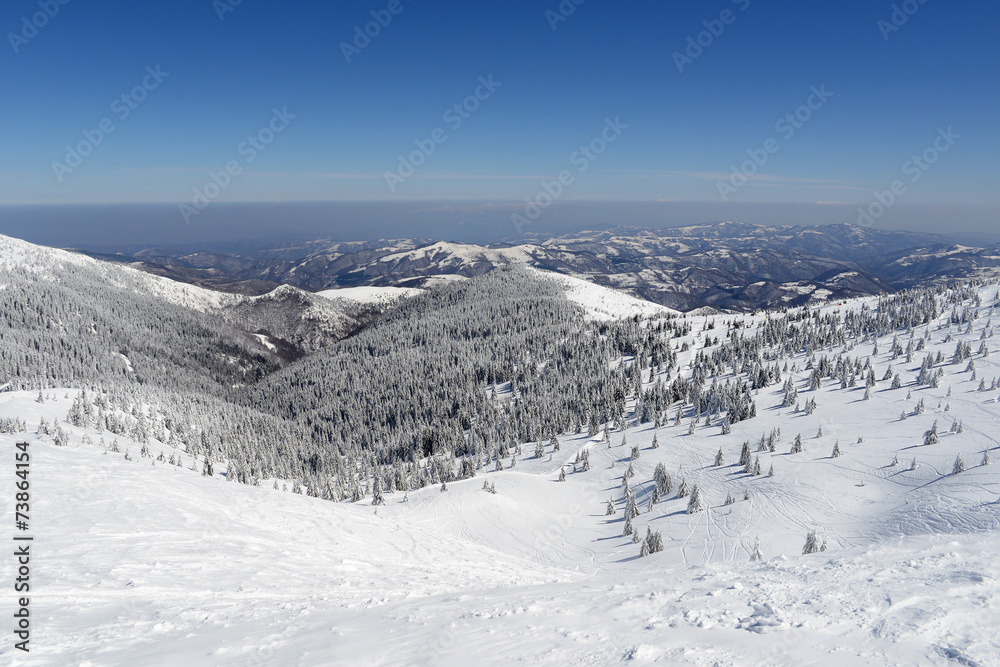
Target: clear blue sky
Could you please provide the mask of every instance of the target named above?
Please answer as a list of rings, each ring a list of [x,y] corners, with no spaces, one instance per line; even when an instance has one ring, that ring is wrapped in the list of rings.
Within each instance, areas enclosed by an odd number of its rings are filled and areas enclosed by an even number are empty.
[[[732,203],[865,203],[905,174],[907,160],[933,146],[940,128],[951,128],[958,137],[899,199],[907,205],[996,207],[1000,55],[997,3],[928,0],[891,33],[877,22],[892,20],[893,2],[779,3],[748,0],[618,2],[587,0],[552,28],[559,0],[462,2],[433,0],[398,0],[401,11],[348,63],[342,49],[390,0],[279,3],[245,0],[219,17],[219,9],[236,0],[179,0],[163,3],[70,0],[35,33],[23,27],[41,9],[38,0],[8,0],[0,11],[4,136],[0,160],[0,204],[184,202],[230,160],[241,170],[216,198],[216,202],[465,200],[521,202],[540,193],[540,181],[571,170],[573,178],[562,200],[720,202],[718,181],[774,137],[779,147],[745,184],[727,195]],[[447,137],[411,176],[390,190],[384,174],[440,127]],[[629,126],[581,173],[573,151],[600,136],[608,117]],[[457,129],[442,115],[491,76],[500,84]],[[808,101],[813,86],[833,93],[791,137],[775,123]],[[71,172],[53,167],[106,118],[115,126]],[[245,140],[271,123],[274,108],[296,116],[250,163]],[[730,21],[680,73],[674,58],[726,11]],[[152,88],[124,120],[120,97],[145,81]],[[148,67],[170,73],[160,83],[147,75]]]

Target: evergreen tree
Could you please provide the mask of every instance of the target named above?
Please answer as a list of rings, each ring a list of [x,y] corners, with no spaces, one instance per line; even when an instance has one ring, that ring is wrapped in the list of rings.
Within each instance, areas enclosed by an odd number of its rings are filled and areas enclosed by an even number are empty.
[[[704,509],[701,502],[699,488],[696,484],[691,491],[687,509],[687,514],[693,514],[701,511]]]
[[[820,550],[820,543],[816,531],[814,530],[808,534],[806,543],[803,548],[802,553],[804,555],[818,553]]]
[[[758,535],[755,540],[754,548],[750,560],[753,562],[759,562],[763,560],[763,556],[760,547],[760,540]]]
[[[937,444],[940,442],[938,431],[938,423],[936,419],[932,428],[924,433],[923,444],[926,446]]]
[[[378,472],[375,473],[373,484],[373,495],[372,506],[386,505],[383,494],[383,484],[381,476]]]
[[[751,459],[751,453],[748,441],[744,441],[739,461],[739,465],[744,466],[748,465]]]

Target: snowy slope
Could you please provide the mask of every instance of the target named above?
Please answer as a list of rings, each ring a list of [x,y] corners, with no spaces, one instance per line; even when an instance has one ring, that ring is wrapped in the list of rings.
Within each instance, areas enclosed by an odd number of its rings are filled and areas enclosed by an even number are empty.
[[[366,304],[371,303],[382,305],[386,305],[395,301],[420,294],[424,290],[413,288],[406,288],[386,286],[381,287],[371,286],[359,286],[361,287],[342,288],[319,291],[314,294],[330,299],[344,299]]]
[[[339,339],[357,327],[355,312],[359,298],[352,301],[338,301],[319,297],[291,285],[283,285],[264,295],[252,296],[219,292],[153,275],[129,266],[96,260],[81,254],[36,245],[0,235],[0,265],[6,269],[24,271],[40,282],[57,282],[71,279],[73,269],[93,273],[110,287],[133,293],[148,295],[187,309],[218,316],[251,332],[265,329],[310,351],[321,347],[331,339]],[[264,342],[264,349],[271,349]]]
[[[555,281],[564,287],[567,298],[585,309],[588,319],[597,321],[629,318],[635,316],[644,318],[677,314],[677,312],[654,303],[646,301],[617,290],[604,287],[581,278],[530,268],[529,271]]]
[[[803,354],[791,359],[802,404],[814,397],[819,407],[812,415],[781,407],[781,385],[760,389],[758,417],[735,424],[726,436],[717,424],[654,427],[647,423],[612,432],[610,446],[598,436],[561,434],[561,448],[536,459],[529,444],[512,467],[439,488],[389,494],[386,507],[330,502],[271,488],[236,485],[189,470],[138,457],[140,446],[121,440],[121,453],[104,453],[98,434],[72,429],[68,448],[28,432],[32,445],[37,559],[35,607],[37,653],[15,657],[8,634],[0,647],[0,660],[29,665],[318,665],[619,664],[763,665],[784,664],[891,665],[997,665],[1000,613],[1000,463],[980,465],[984,449],[1000,457],[995,436],[1000,418],[998,391],[980,392],[965,364],[945,364],[940,388],[913,384],[925,350],[908,363],[888,358],[893,332],[886,332],[875,355],[873,341],[857,341],[851,356],[870,357],[880,379],[890,362],[904,381],[899,390],[880,380],[867,401],[864,386],[845,389],[830,381],[810,392]],[[981,289],[984,305],[970,332],[943,319],[928,327],[927,351],[950,355],[959,339],[995,347],[990,318],[997,286]],[[632,522],[643,536],[648,527],[663,533],[665,551],[639,559],[639,546],[623,535],[622,476],[630,467],[640,515]],[[33,432],[40,418],[62,419],[72,403],[59,392],[59,400],[38,404],[30,394],[0,394],[0,418],[20,416]],[[688,500],[671,495],[648,507],[656,463],[701,490],[705,511],[687,514]],[[743,321],[748,336],[764,318],[689,317],[693,331],[684,341],[701,349],[708,332],[722,338],[731,319]],[[749,476],[734,463],[748,439],[766,474]],[[996,352],[975,358],[977,375],[988,384],[1000,374]],[[817,530],[829,551],[803,556],[802,547],[810,530]],[[755,451],[762,432],[782,429],[775,453]],[[924,446],[923,433],[938,421],[941,443]],[[9,454],[18,435],[0,435],[0,448]],[[797,434],[803,435],[803,454],[787,453]],[[590,471],[573,464],[583,450],[589,451]],[[927,411],[900,421],[923,398]],[[12,465],[6,465],[1,484],[12,489]],[[749,560],[758,536],[764,562]],[[3,525],[12,526],[14,508],[6,504]],[[618,503],[617,515],[604,514],[609,497]],[[3,559],[1,576],[11,577],[11,559]],[[960,454],[968,469],[950,474]],[[962,420],[963,433],[948,433],[954,420]],[[482,490],[484,479],[496,486],[496,495]],[[721,447],[726,465],[712,465]],[[684,366],[696,353],[679,352]],[[830,457],[837,442],[843,456]]]
[[[123,289],[153,295],[173,304],[203,312],[210,312],[235,303],[245,297],[217,292],[146,273],[128,266],[98,261],[81,254],[35,245],[13,238],[0,235],[0,265],[9,270],[16,268],[33,273],[40,279],[54,282],[64,279],[68,267],[77,267],[98,272],[105,277],[109,285]]]

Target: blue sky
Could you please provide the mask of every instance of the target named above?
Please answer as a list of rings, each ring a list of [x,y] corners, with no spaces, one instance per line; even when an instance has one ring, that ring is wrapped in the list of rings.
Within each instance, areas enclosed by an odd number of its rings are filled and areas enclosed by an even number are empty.
[[[561,2],[389,0],[278,3],[255,0],[180,0],[164,3],[9,0],[0,14],[5,141],[0,156],[0,204],[192,203],[208,187],[212,202],[358,201],[371,202],[439,201],[526,202],[563,170],[573,174],[559,201],[680,202],[867,206],[896,179],[907,183],[901,206],[935,205],[937,211],[996,208],[1000,53],[995,35],[1000,9],[995,3],[910,2],[893,6],[893,2],[769,3],[757,0],[698,2],[581,2]],[[610,118],[624,128],[601,153],[581,160],[580,148],[598,139]],[[346,58],[343,47],[373,19],[372,11],[392,20]],[[928,150],[935,161],[911,181],[912,157]],[[687,50],[690,38],[703,44],[678,70],[676,54]],[[420,167],[400,170],[399,158],[416,152]],[[778,122],[799,111],[793,133]],[[752,155],[767,156],[763,164],[742,166]],[[85,155],[76,163],[71,154],[83,141]],[[950,143],[933,143],[951,127]],[[821,101],[812,91],[833,93]]]

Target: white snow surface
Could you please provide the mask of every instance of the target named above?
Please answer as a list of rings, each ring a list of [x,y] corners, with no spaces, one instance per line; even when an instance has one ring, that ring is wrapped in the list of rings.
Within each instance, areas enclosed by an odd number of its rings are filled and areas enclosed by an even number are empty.
[[[635,316],[645,318],[677,314],[679,312],[630,295],[615,289],[605,287],[579,277],[545,271],[533,268],[528,268],[533,273],[555,281],[565,288],[565,294],[568,299],[584,308],[588,319],[598,321],[629,318]]]
[[[356,287],[332,289],[320,291],[314,294],[330,299],[345,299],[361,303],[370,303],[385,305],[401,299],[419,295],[423,290],[415,288],[407,288],[387,286],[360,286]]]
[[[30,433],[0,436],[3,525],[14,532],[14,442],[31,441],[32,652],[15,651],[9,630],[0,638],[0,665],[611,665],[997,665],[1000,654],[1000,462],[979,466],[984,448],[999,456],[996,438],[1000,415],[996,392],[979,392],[964,364],[948,365],[940,389],[913,384],[925,351],[909,363],[888,358],[891,331],[871,358],[880,379],[890,361],[905,381],[897,391],[880,381],[866,402],[863,387],[847,390],[832,382],[811,393],[802,355],[793,376],[803,401],[815,397],[819,407],[812,416],[781,407],[780,384],[758,392],[759,417],[733,425],[730,436],[710,427],[635,425],[612,433],[610,446],[585,434],[560,434],[561,450],[536,460],[527,444],[515,467],[438,487],[387,495],[387,506],[329,502],[289,492],[225,482],[223,465],[212,479],[191,470],[191,457],[153,441],[151,451],[182,456],[183,468],[139,458],[140,445],[120,438],[120,454],[101,448],[98,433],[68,426],[70,445],[61,448],[34,433],[40,418],[64,420],[76,391],[52,390],[57,399],[36,404],[35,392],[0,393],[0,417],[21,417]],[[631,483],[641,510],[634,527],[662,531],[665,551],[638,559],[639,546],[622,535],[621,480],[633,445],[641,448]],[[671,495],[647,510],[654,466],[658,463],[701,490],[706,510],[687,515],[687,501]],[[783,431],[775,453],[753,453],[775,477],[745,475],[734,463],[745,439],[753,445],[775,426]],[[927,349],[950,355],[959,339],[979,342],[988,314],[970,332],[934,323]],[[707,335],[706,324],[715,319],[714,336],[725,337],[722,316],[693,318],[692,344]],[[979,378],[999,375],[996,352],[976,359]],[[829,550],[801,556],[807,532],[816,529]],[[942,442],[924,447],[921,434],[938,420]],[[573,472],[575,456],[589,449],[591,470]],[[0,558],[0,577],[11,583],[16,563]],[[788,454],[794,435],[803,435],[804,453]],[[873,344],[860,341],[851,356],[870,356]],[[900,422],[922,397],[928,410]],[[965,458],[966,472],[950,475],[957,454]],[[764,562],[748,560],[758,536]],[[617,515],[604,515],[609,497],[619,502]],[[964,433],[947,433],[954,419],[963,420]],[[727,465],[710,465],[721,446]],[[496,495],[481,490],[484,478],[496,485]],[[996,287],[982,291],[991,306]],[[680,352],[684,366],[696,352]],[[844,455],[830,458],[837,441]],[[568,481],[556,481],[562,466]]]

